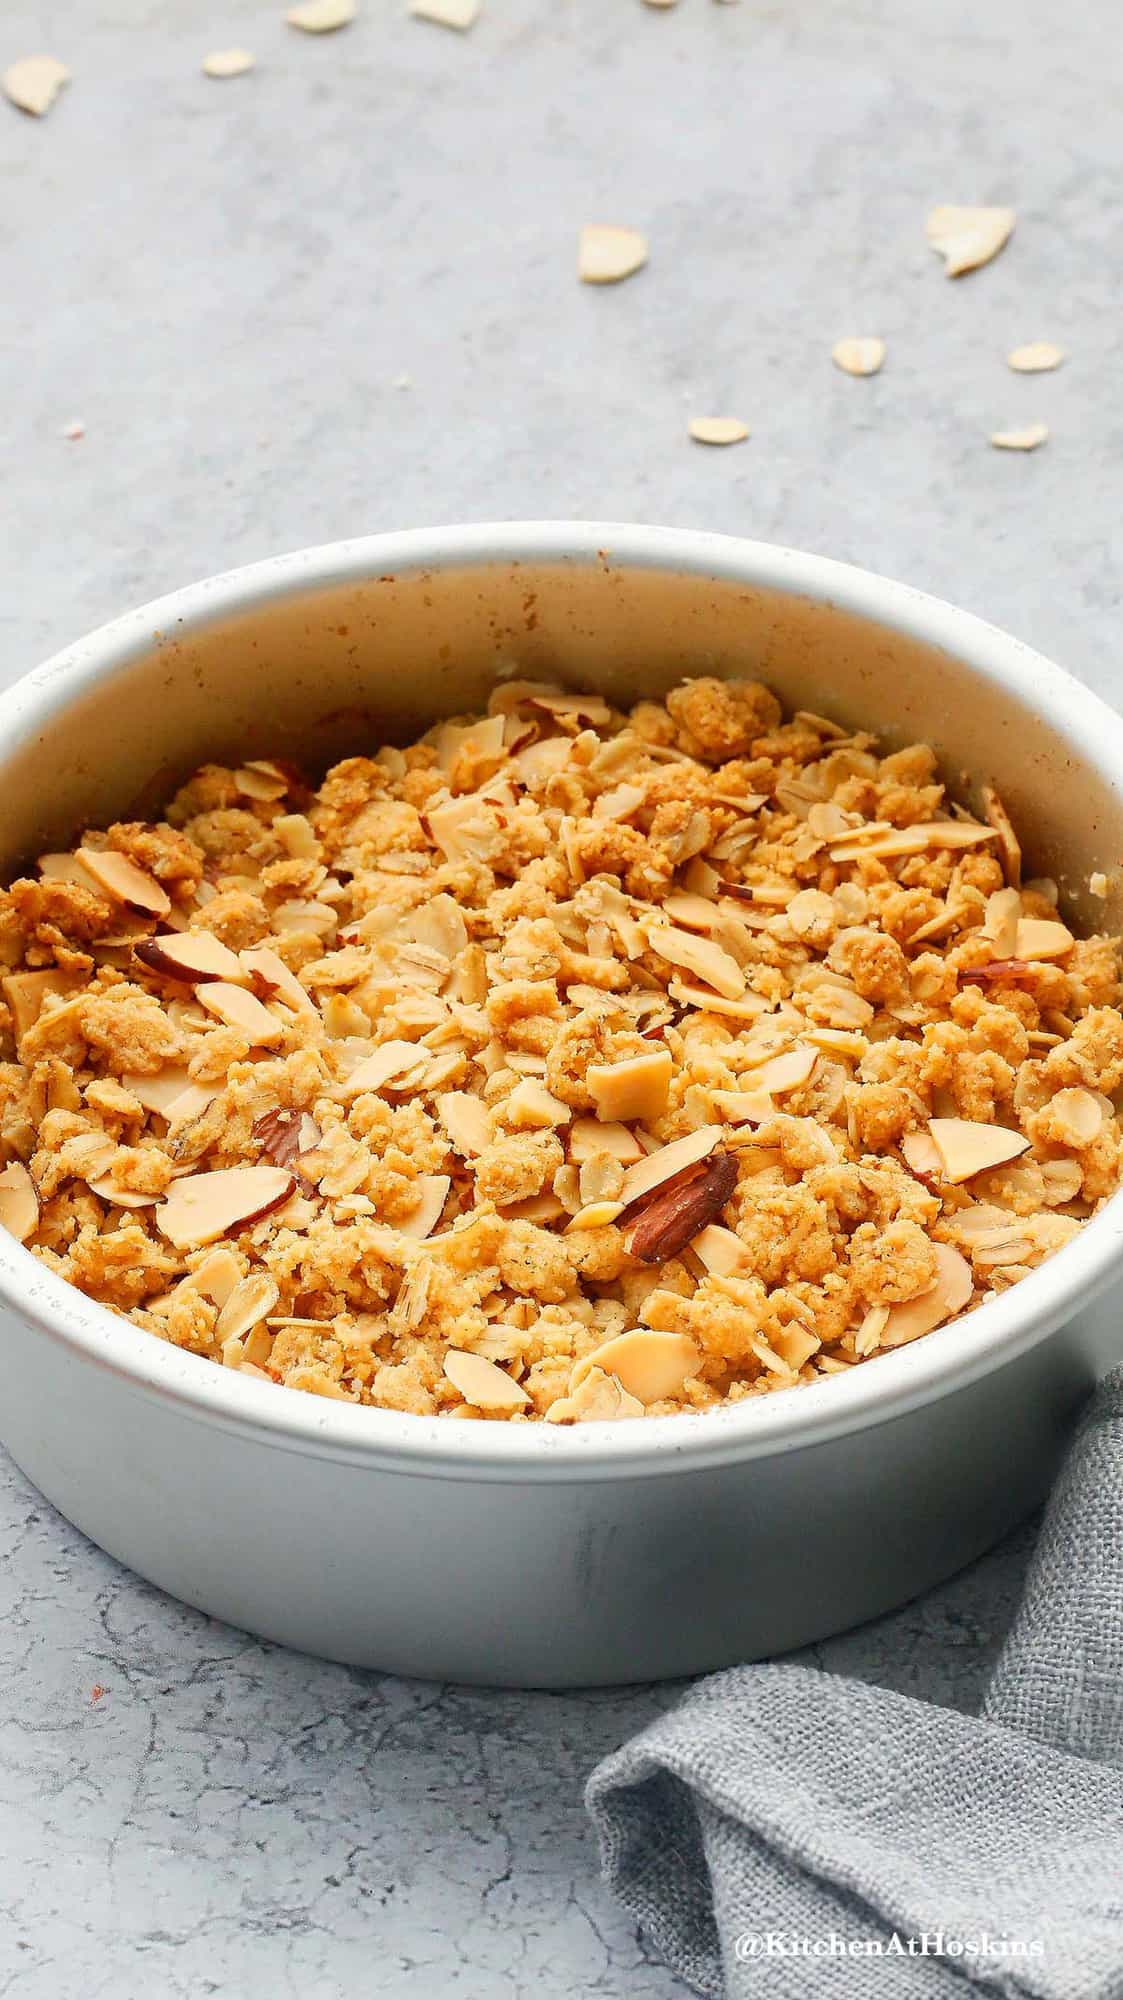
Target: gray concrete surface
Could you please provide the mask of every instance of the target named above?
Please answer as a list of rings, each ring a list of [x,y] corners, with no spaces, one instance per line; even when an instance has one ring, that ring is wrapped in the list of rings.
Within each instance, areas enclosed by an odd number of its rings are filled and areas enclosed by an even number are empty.
[[[1112,0],[1059,9],[1052,0],[744,0],[654,12],[634,0],[491,0],[468,38],[406,19],[400,0],[368,0],[354,28],[313,42],[285,28],[279,0],[7,0],[0,21],[0,64],[46,47],[72,66],[74,84],[42,124],[0,105],[3,676],[12,677],[87,627],[184,580],[288,547],[377,528],[488,517],[580,515],[701,525],[803,545],[906,578],[1010,626],[1111,697],[1119,693],[1120,452],[1118,17]],[[189,1613],[124,1573],[71,1531],[8,1466],[0,1479],[0,1991],[26,2000],[224,1993],[522,1996],[621,1994],[663,2000],[680,1991],[601,1891],[579,1800],[587,1768],[675,1691],[502,1697],[368,1677],[281,1653]],[[970,1705],[1017,1596],[1025,1535],[938,1594],[816,1651],[826,1666]],[[924,212],[935,201],[1012,202],[1020,223],[1000,261],[953,286],[923,242]],[[575,231],[594,218],[635,223],[650,234],[651,266],[627,286],[594,292],[573,280]],[[890,358],[876,381],[850,381],[830,366],[831,343],[851,331],[883,334]],[[753,439],[723,454],[689,444],[684,425],[693,412],[742,414]],[[1060,341],[1072,358],[1056,375],[1019,379],[1003,365],[1007,348],[1037,337]],[[990,451],[989,430],[1043,417],[1053,436],[1032,458]],[[204,53],[237,41],[256,51],[255,73],[223,84],[198,74]]]

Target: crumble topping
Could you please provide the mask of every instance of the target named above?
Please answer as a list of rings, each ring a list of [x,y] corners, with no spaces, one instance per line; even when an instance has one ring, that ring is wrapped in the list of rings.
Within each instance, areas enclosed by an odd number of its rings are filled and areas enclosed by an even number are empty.
[[[496,689],[487,715],[439,723],[416,745],[346,758],[314,790],[293,767],[266,759],[200,769],[169,803],[165,822],[92,829],[0,894],[0,1222],[54,1272],[158,1338],[289,1388],[394,1410],[468,1420],[575,1422],[707,1409],[866,1364],[1015,1283],[1071,1238],[1120,1184],[1123,1036],[1117,939],[1073,936],[1049,880],[1023,881],[1020,843],[1000,798],[984,788],[979,819],[947,799],[929,746],[882,755],[874,738],[802,710],[787,719],[767,687],[701,677],[619,714],[601,696],[513,680]]]

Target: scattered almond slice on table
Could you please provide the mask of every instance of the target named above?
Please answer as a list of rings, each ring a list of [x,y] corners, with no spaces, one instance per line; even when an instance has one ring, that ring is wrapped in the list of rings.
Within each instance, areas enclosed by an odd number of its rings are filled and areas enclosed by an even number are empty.
[[[926,233],[931,247],[945,258],[945,276],[953,278],[980,267],[995,257],[1008,241],[1016,222],[1016,212],[1011,208],[944,205],[932,209],[927,217]]]
[[[411,0],[409,11],[412,16],[460,31],[466,31],[473,26],[481,11],[481,0]]]
[[[254,68],[255,59],[251,52],[240,47],[211,51],[204,59],[202,65],[203,73],[209,77],[217,79],[233,78]]]
[[[1026,452],[1033,451],[1047,441],[1049,434],[1048,427],[1043,423],[1039,422],[1027,426],[997,431],[990,434],[990,442],[992,446],[1004,450]]]
[[[49,112],[60,91],[71,79],[71,73],[65,65],[47,54],[19,59],[5,69],[0,80],[4,93],[13,105],[32,116],[43,117]]]
[[[689,436],[695,441],[708,446],[728,446],[747,440],[750,435],[750,427],[738,418],[725,416],[702,417],[691,418],[688,425]]]
[[[578,257],[578,274],[581,281],[590,284],[601,284],[618,282],[636,273],[646,264],[648,256],[647,238],[639,231],[630,227],[611,225],[587,225],[580,231]]]
[[[1034,342],[1016,348],[1007,354],[1007,361],[1010,368],[1016,372],[1034,373],[1052,371],[1061,365],[1067,357],[1064,349],[1050,342]]]
[[[358,0],[299,0],[299,4],[290,7],[286,12],[285,18],[288,23],[306,33],[317,34],[333,32],[353,22],[358,14]]]
[[[856,336],[840,339],[832,349],[832,358],[837,367],[848,374],[860,377],[873,375],[880,371],[886,355],[886,344],[881,338],[872,336]]]

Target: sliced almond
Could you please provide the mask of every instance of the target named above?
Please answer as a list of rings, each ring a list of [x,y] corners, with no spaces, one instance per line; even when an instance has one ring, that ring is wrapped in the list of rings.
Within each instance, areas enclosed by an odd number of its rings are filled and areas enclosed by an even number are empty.
[[[734,1125],[763,1123],[774,1115],[776,1107],[770,1094],[765,1090],[741,1088],[736,1090],[712,1089],[708,1093],[711,1104],[724,1120]]]
[[[1049,434],[1047,425],[1039,421],[1030,425],[991,432],[989,440],[992,446],[1004,450],[1023,452],[1033,451],[1047,441]]]
[[[419,1193],[418,1205],[405,1219],[397,1222],[395,1226],[399,1233],[416,1240],[428,1238],[440,1220],[451,1184],[451,1178],[446,1175],[421,1175],[416,1183]]]
[[[738,418],[727,416],[701,416],[690,419],[688,426],[688,434],[694,441],[711,446],[729,446],[745,440],[750,436],[750,427]]]
[[[491,1115],[481,1099],[468,1092],[448,1092],[437,1095],[436,1107],[453,1149],[466,1158],[477,1157],[490,1144],[493,1134]]]
[[[673,977],[668,984],[668,995],[680,1005],[692,1007],[731,1019],[752,1020],[769,1011],[770,1002],[755,994],[747,992],[738,998],[728,998],[706,988],[698,987]]]
[[[581,281],[588,284],[602,284],[619,282],[640,270],[647,263],[648,247],[646,236],[634,228],[611,225],[588,225],[580,231],[578,257],[578,274]]]
[[[719,1224],[708,1224],[692,1239],[690,1246],[709,1273],[721,1276],[732,1276],[750,1269],[751,1262],[746,1246],[733,1231]]]
[[[921,1177],[942,1177],[945,1172],[943,1156],[929,1132],[916,1131],[907,1133],[901,1139],[901,1152],[911,1171]]]
[[[704,1228],[718,1219],[736,1187],[738,1172],[735,1156],[722,1150],[686,1168],[643,1199],[638,1207],[633,1203],[630,1213],[634,1218],[628,1239],[629,1254],[646,1264],[662,1264],[678,1256]]]
[[[106,1202],[123,1209],[139,1209],[154,1206],[160,1198],[157,1194],[133,1191],[118,1186],[108,1174],[88,1179],[88,1185],[93,1193]]]
[[[288,1170],[294,1166],[302,1153],[314,1150],[321,1136],[315,1122],[295,1108],[279,1106],[259,1115],[252,1127],[252,1136],[258,1143],[266,1160],[275,1166]]]
[[[184,1124],[202,1115],[218,1094],[217,1089],[189,1081],[185,1088],[168,1103],[163,1114],[171,1128]]]
[[[236,955],[215,936],[206,931],[186,931],[146,939],[134,947],[135,955],[146,968],[163,976],[195,985],[217,979],[236,984],[246,984],[249,976]]]
[[[99,887],[95,879],[83,865],[76,853],[47,853],[39,857],[37,864],[41,879],[69,881],[94,891]]]
[[[246,72],[254,67],[255,58],[251,52],[242,48],[228,48],[210,52],[204,58],[202,64],[203,73],[209,77],[217,79],[233,78]]]
[[[652,923],[644,928],[649,948],[664,961],[692,973],[722,996],[733,999],[739,998],[745,992],[746,982],[745,974],[735,959],[711,938],[694,936],[691,932],[674,927]]]
[[[147,1076],[136,1073],[122,1073],[121,1084],[145,1109],[166,1117],[168,1108],[188,1087],[191,1080],[185,1067],[171,1066],[153,1076]]]
[[[87,983],[87,974],[79,971],[65,971],[55,966],[46,969],[11,973],[0,979],[0,989],[11,1012],[17,1041],[21,1040],[38,1021],[48,998],[65,998],[73,995]]]
[[[1019,922],[1022,916],[1022,905],[1020,893],[1016,888],[1011,887],[991,893],[985,905],[983,931],[993,944],[996,958],[1010,957],[1015,954]]]
[[[1050,1120],[1062,1143],[1071,1145],[1076,1150],[1083,1149],[1093,1143],[1101,1131],[1105,1116],[1103,1105],[1097,1096],[1087,1089],[1077,1087],[1063,1089],[1055,1094],[1049,1103]]]
[[[937,1278],[932,1287],[917,1298],[891,1306],[880,1339],[881,1348],[892,1348],[904,1345],[958,1315],[969,1302],[973,1289],[973,1277],[970,1264],[954,1249],[944,1243],[935,1243],[933,1247],[937,1264]]]
[[[832,860],[845,861],[864,857],[883,858],[935,851],[971,848],[995,838],[994,829],[969,822],[949,820],[929,822],[887,832],[865,830],[870,837],[861,837],[856,833],[833,845],[828,852]]]
[[[1011,208],[944,205],[932,209],[927,217],[926,232],[931,247],[945,258],[945,275],[952,278],[984,265],[996,256],[1008,240],[1016,224],[1016,212]]]
[[[444,1374],[470,1406],[487,1411],[511,1412],[529,1405],[530,1398],[526,1390],[495,1363],[475,1353],[450,1348],[444,1359]]]
[[[882,1335],[889,1319],[889,1308],[878,1305],[870,1308],[865,1315],[855,1335],[855,1353],[863,1357],[874,1352],[880,1344]]]
[[[301,0],[287,10],[285,18],[289,24],[309,34],[318,34],[336,31],[353,22],[358,12],[357,0]]]
[[[78,860],[103,890],[132,909],[164,918],[171,909],[170,898],[157,880],[122,854],[111,849],[97,850],[83,848],[78,850]]]
[[[570,1378],[570,1395],[596,1367],[616,1379],[626,1393],[635,1397],[645,1406],[678,1394],[686,1382],[700,1372],[704,1358],[694,1342],[685,1335],[637,1329],[615,1336],[575,1363]]]
[[[1052,343],[1043,341],[1023,345],[1012,350],[1007,356],[1008,366],[1016,372],[1041,372],[1053,370],[1062,364],[1066,358],[1065,350]]]
[[[63,86],[70,81],[71,73],[67,67],[52,56],[41,55],[19,59],[5,69],[0,80],[4,93],[12,104],[30,115],[42,117],[49,111]]]
[[[568,1124],[572,1115],[571,1108],[554,1096],[536,1076],[526,1076],[510,1093],[505,1106],[506,1121],[512,1129],[538,1130],[556,1128]]]
[[[751,1089],[772,1094],[782,1094],[797,1088],[809,1080],[818,1061],[819,1051],[813,1047],[797,1046],[789,1051],[773,1057],[753,1070],[750,1075]]]
[[[853,376],[864,377],[876,374],[882,367],[886,352],[885,342],[877,336],[855,336],[840,339],[832,349],[832,359],[837,367]]]
[[[1075,938],[1064,924],[1055,920],[1032,918],[1021,918],[1017,928],[1017,941],[1014,958],[1020,961],[1048,961],[1064,957],[1074,946]]]
[[[174,1182],[156,1216],[157,1226],[176,1248],[186,1249],[204,1245],[246,1227],[281,1206],[296,1190],[296,1180],[287,1170],[270,1166],[252,1166],[217,1170],[184,1177]]]
[[[623,1388],[614,1376],[606,1375],[602,1369],[593,1367],[571,1393],[551,1404],[545,1412],[546,1421],[556,1423],[606,1421],[643,1417],[644,1405]]]
[[[617,1220],[622,1211],[623,1204],[619,1200],[599,1199],[589,1203],[578,1211],[567,1223],[565,1233],[578,1232],[608,1226]]]
[[[657,1148],[636,1164],[626,1169],[620,1197],[625,1207],[629,1207],[689,1166],[708,1157],[723,1137],[722,1126],[714,1124],[702,1126],[665,1146]]]
[[[568,1153],[571,1161],[581,1164],[604,1152],[626,1165],[646,1158],[631,1129],[623,1123],[585,1117],[574,1120],[569,1131]]]
[[[215,1336],[220,1340],[241,1339],[257,1324],[275,1311],[280,1297],[279,1290],[274,1280],[266,1271],[255,1271],[239,1281],[222,1307],[215,1326]]]
[[[240,963],[253,979],[262,981],[267,988],[298,1011],[315,1014],[317,1010],[310,996],[277,952],[270,947],[263,946],[244,950],[239,953]]]
[[[245,988],[222,980],[213,980],[197,987],[198,1003],[224,1023],[243,1032],[254,1047],[273,1047],[285,1039],[286,1026]]]
[[[27,1243],[37,1230],[39,1221],[39,1201],[35,1184],[25,1165],[19,1162],[12,1162],[0,1172],[0,1226],[6,1230],[21,1244]]]
[[[1030,1142],[1024,1135],[1000,1126],[988,1125],[959,1118],[932,1118],[928,1130],[941,1158],[944,1178],[955,1186],[978,1174],[1017,1158],[1027,1150]]]
[[[363,1093],[379,1091],[393,1080],[400,1083],[413,1071],[423,1071],[428,1059],[427,1051],[417,1044],[402,1040],[391,1040],[381,1045],[352,1071],[340,1089],[346,1097],[353,1098]]]
[[[471,28],[481,12],[481,0],[411,0],[410,11],[412,16],[462,32]]]
[[[631,1057],[613,1064],[591,1064],[586,1073],[585,1082],[596,1107],[598,1117],[610,1123],[658,1119],[666,1108],[673,1071],[672,1056],[666,1048],[657,1048],[649,1054]]]

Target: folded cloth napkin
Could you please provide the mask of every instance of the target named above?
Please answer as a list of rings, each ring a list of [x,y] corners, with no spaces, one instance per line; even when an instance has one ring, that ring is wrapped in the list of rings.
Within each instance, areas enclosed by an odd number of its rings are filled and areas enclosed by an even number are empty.
[[[733,1669],[695,1684],[681,1704],[595,1768],[586,1790],[607,1881],[675,1972],[705,1995],[776,2000],[964,2000],[972,1985],[1017,2000],[1123,2000],[1123,1369],[1094,1395],[1050,1503],[1018,1615],[978,1719],[802,1666],[764,1665]]]

